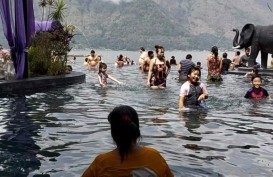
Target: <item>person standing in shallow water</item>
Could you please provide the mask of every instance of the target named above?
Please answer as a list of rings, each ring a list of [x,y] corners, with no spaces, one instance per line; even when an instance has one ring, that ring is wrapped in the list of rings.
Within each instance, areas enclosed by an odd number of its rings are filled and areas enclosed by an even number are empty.
[[[85,171],[82,176],[83,177],[135,177],[139,176],[144,177],[172,177],[174,176],[165,160],[158,151],[152,148],[143,146],[140,145],[137,140],[141,137],[139,126],[139,120],[137,112],[132,107],[123,105],[115,108],[112,111],[108,116],[108,122],[110,123],[111,133],[113,139],[117,146],[117,148],[112,151],[102,154],[98,155],[88,168]]]
[[[230,67],[231,61],[231,60],[226,57],[228,56],[226,52],[222,54],[223,58],[222,63],[222,74],[227,74]]]
[[[200,80],[201,72],[199,68],[197,67],[193,67],[188,71],[187,76],[188,79],[187,80],[181,87],[179,97],[178,105],[180,110],[191,108],[202,107],[201,102],[208,98],[208,93],[205,85],[198,80]]]
[[[164,53],[164,49],[162,46],[158,46],[156,45],[155,47],[157,56],[150,61],[148,76],[147,81],[147,86],[154,88],[162,89],[166,87],[166,83],[167,77],[168,76],[170,72],[171,66],[169,62],[165,57]]]
[[[143,73],[147,73],[149,70],[150,62],[154,57],[154,52],[152,51],[148,51],[148,56],[144,59],[143,64],[141,68],[142,68],[142,71]]]
[[[146,52],[144,47],[140,47],[139,51],[140,53],[139,62],[138,60],[139,64],[139,69],[143,70],[142,69],[142,66],[145,59],[148,55],[147,52]]]
[[[208,75],[207,77],[208,81],[222,81],[221,73],[222,69],[222,60],[221,56],[218,55],[218,48],[217,46],[213,46],[210,53],[207,58]]]
[[[175,57],[176,56],[172,56],[170,62],[171,65],[177,65]]]
[[[186,59],[180,61],[179,65],[178,65],[179,81],[187,81],[187,74],[190,69],[196,65],[192,62],[192,56],[191,54],[187,54],[186,57]]]

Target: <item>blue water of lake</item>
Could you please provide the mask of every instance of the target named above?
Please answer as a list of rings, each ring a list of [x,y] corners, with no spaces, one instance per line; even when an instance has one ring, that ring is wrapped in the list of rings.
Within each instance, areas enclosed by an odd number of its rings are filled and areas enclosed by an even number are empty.
[[[28,93],[24,95],[9,95],[0,99],[0,176],[16,176],[21,177],[28,176],[59,177],[63,176],[68,177],[80,176],[97,155],[113,149],[115,146],[110,134],[110,127],[107,121],[108,113],[116,106],[121,104],[133,106],[139,114],[142,137],[141,143],[157,149],[163,155],[176,177],[185,176],[189,177],[212,176],[273,176],[273,170],[273,117],[272,100],[249,101],[243,98],[246,91],[251,87],[249,79],[234,75],[224,75],[222,83],[207,83],[206,78],[206,58],[209,52],[201,51],[184,52],[180,51],[165,51],[167,59],[174,55],[179,62],[188,53],[192,53],[194,62],[201,61],[203,66],[201,81],[207,85],[209,96],[207,101],[208,111],[178,113],[178,99],[181,83],[176,83],[175,78],[179,74],[174,66],[167,80],[167,88],[163,90],[153,90],[146,87],[146,76],[139,71],[137,65],[120,68],[114,68],[114,62],[118,54],[126,55],[137,61],[139,52],[97,50],[96,52],[102,55],[102,60],[108,64],[108,73],[125,83],[120,86],[110,82],[109,87],[105,88],[97,87],[97,73],[88,71],[83,64],[84,58],[77,58],[76,64],[72,64],[73,70],[84,72],[86,76],[86,83],[43,90],[35,93]],[[273,96],[273,81],[271,77],[263,85]],[[89,54],[90,50],[84,51],[72,51],[71,54]],[[234,52],[229,52],[229,58],[234,57]]]

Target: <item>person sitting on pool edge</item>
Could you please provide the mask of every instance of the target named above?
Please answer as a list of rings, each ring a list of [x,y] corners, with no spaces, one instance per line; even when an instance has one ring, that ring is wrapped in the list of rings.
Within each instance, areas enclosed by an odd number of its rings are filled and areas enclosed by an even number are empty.
[[[102,176],[113,177],[125,176],[158,177],[172,177],[174,176],[165,160],[158,151],[154,149],[149,147],[141,146],[138,142],[138,140],[141,136],[139,125],[139,119],[136,110],[129,106],[121,105],[113,109],[108,116],[108,120],[110,124],[111,132],[112,137],[117,146],[117,148],[109,152],[102,154],[98,155],[88,168],[85,171],[81,177],[98,177]]]

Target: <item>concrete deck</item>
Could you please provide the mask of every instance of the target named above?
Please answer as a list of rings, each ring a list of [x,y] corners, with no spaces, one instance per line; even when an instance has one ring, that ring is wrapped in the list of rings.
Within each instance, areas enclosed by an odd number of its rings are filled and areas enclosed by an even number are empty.
[[[244,67],[240,67],[238,68],[237,69],[232,71],[228,71],[227,75],[228,74],[243,75],[244,75],[248,72],[250,72],[254,69],[252,68],[248,67],[250,68]],[[273,76],[273,69],[260,69],[259,67],[259,74],[262,76]]]
[[[34,91],[37,89],[47,88],[52,87],[69,85],[73,84],[77,84],[85,82],[85,74],[80,72],[75,72],[73,71],[69,74],[57,76],[52,76],[38,77],[25,79],[19,80],[13,80],[9,81],[3,80],[0,81],[0,93],[14,93],[28,91]]]

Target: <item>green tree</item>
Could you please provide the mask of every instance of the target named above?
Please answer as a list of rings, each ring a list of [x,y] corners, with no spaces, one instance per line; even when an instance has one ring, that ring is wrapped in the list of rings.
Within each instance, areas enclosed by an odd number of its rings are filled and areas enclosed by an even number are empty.
[[[50,14],[51,19],[62,22],[64,19],[64,10],[66,10],[67,9],[65,4],[63,0],[58,0],[58,1],[54,3],[53,8],[54,9]]]

